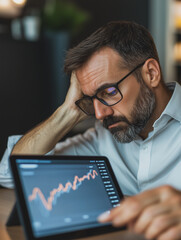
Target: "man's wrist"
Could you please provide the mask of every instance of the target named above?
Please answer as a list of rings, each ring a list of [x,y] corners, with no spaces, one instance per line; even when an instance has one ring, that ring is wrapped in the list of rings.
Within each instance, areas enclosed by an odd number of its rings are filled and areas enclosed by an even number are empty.
[[[63,118],[65,121],[65,118],[67,122],[71,122],[75,124],[75,125],[86,118],[87,117],[84,113],[79,110],[74,103],[71,105],[65,104],[65,103],[59,107],[54,114],[56,114],[56,118],[60,120],[62,122]],[[74,104],[75,106],[71,106]]]

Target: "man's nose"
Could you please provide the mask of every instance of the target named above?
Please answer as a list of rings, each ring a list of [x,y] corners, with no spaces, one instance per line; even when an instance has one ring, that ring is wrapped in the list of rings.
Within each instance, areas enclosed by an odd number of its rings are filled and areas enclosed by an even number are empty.
[[[107,117],[111,115],[113,115],[114,112],[112,108],[108,106],[107,106],[102,103],[97,99],[93,99],[93,102],[95,111],[95,115],[96,119],[101,120],[102,120]]]

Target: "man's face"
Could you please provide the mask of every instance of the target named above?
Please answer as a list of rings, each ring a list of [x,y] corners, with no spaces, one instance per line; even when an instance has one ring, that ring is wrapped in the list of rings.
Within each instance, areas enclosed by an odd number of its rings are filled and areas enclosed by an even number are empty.
[[[138,134],[143,130],[153,111],[155,107],[155,99],[154,95],[144,82],[142,79],[143,84],[138,82],[132,73],[129,77],[119,84],[119,88],[123,96],[123,98],[120,102],[113,106],[107,106],[102,103],[96,99],[93,100],[95,110],[95,114],[96,118],[100,120],[103,124],[114,136],[118,141],[123,142],[130,142],[137,138]],[[125,76],[129,71],[123,64],[123,61],[119,55],[115,51],[107,47],[95,53],[84,66],[78,69],[76,73],[83,93],[86,95],[91,96],[95,94],[97,89],[106,84],[115,83]]]

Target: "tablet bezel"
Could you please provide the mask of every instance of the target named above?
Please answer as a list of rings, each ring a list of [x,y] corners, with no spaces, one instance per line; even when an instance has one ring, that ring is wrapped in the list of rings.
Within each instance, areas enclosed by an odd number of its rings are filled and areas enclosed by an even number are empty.
[[[13,155],[11,156],[10,157],[10,164],[13,177],[15,186],[15,192],[17,200],[17,205],[18,211],[20,218],[21,223],[23,226],[25,234],[27,239],[36,240],[49,240],[68,239],[72,239],[91,236],[116,231],[118,231],[122,229],[125,229],[125,227],[120,228],[116,228],[114,227],[110,224],[108,225],[92,227],[87,229],[73,231],[65,233],[58,233],[58,234],[39,237],[35,237],[33,234],[33,229],[32,229],[30,220],[23,191],[22,186],[19,175],[16,162],[16,159],[24,159],[47,160],[99,160],[103,160],[105,161],[110,173],[116,189],[120,199],[124,198],[121,190],[119,186],[108,159],[104,156],[83,156],[61,155]]]

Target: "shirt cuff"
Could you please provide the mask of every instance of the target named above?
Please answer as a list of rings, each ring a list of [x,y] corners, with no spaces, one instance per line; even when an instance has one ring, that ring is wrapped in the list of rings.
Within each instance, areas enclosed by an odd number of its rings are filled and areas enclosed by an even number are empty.
[[[21,137],[23,135],[14,135],[16,136],[12,136],[8,137],[7,149],[5,151],[0,163],[0,185],[7,188],[14,188],[14,185],[11,173],[9,162],[9,158],[11,153],[14,146],[18,141]]]

